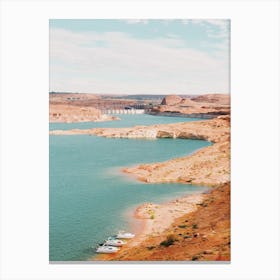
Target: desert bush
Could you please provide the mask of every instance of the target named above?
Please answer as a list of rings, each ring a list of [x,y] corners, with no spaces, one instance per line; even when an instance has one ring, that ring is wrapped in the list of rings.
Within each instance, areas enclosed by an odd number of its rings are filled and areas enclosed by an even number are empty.
[[[192,261],[195,261],[199,259],[199,256],[198,255],[194,255],[192,258]]]
[[[177,227],[182,228],[186,228],[188,226],[186,225],[180,225]]]
[[[169,234],[166,239],[167,240],[162,241],[160,244],[161,246],[168,247],[171,245],[173,245],[175,241],[177,241],[175,238],[174,234]]]

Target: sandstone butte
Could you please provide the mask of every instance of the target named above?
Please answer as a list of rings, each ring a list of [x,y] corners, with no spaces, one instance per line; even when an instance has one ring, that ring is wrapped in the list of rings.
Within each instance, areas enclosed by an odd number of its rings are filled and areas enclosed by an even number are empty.
[[[197,139],[211,141],[212,145],[197,151],[190,155],[158,163],[146,164],[125,168],[123,171],[145,182],[177,182],[195,185],[204,185],[212,187],[208,193],[194,195],[159,205],[149,203],[141,205],[135,212],[135,217],[143,221],[143,226],[136,238],[122,249],[119,253],[108,256],[99,256],[97,260],[126,260],[130,261],[153,260],[168,260],[201,261],[211,260],[220,261],[230,261],[230,115],[209,120],[193,122],[147,126],[138,126],[131,128],[99,128],[83,130],[51,131],[50,134],[59,135],[85,134],[117,138],[144,138],[148,139],[163,138],[174,138]]]
[[[173,105],[177,104],[181,102],[182,98],[176,95],[169,95],[165,97],[164,97],[161,103],[161,105]]]
[[[52,122],[64,122],[68,123],[79,122],[94,122],[103,121],[118,120],[119,118],[112,116],[102,114],[100,110],[92,107],[87,107],[77,106],[66,104],[56,104],[50,103],[49,114],[49,121]]]
[[[206,95],[201,95],[191,98],[182,98],[176,95],[169,95],[165,97],[162,101],[160,105],[156,106],[152,109],[151,113],[157,115],[176,115],[174,114],[184,115],[192,117],[210,117],[222,115],[226,115],[230,114],[230,96],[227,94],[204,94]]]

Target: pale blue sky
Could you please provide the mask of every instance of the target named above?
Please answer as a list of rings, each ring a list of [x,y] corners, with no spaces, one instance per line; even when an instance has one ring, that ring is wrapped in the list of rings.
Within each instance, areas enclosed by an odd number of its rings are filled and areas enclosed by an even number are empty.
[[[213,92],[222,93],[229,93],[229,20],[140,20],[132,19],[130,20],[50,20],[50,91],[64,91],[121,94],[196,94]]]

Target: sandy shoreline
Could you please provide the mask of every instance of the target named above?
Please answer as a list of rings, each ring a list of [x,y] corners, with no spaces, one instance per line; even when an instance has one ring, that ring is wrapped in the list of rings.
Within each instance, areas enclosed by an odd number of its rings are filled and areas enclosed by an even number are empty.
[[[176,199],[166,203],[160,204],[144,204],[138,207],[135,211],[135,219],[143,221],[141,230],[134,239],[130,241],[116,254],[105,255],[101,255],[90,260],[117,261],[160,261],[164,260],[199,261],[209,260],[216,261],[230,261],[230,184],[225,184],[216,188],[212,188],[207,192],[199,194],[188,195],[177,200]],[[153,219],[149,218],[151,214],[150,210],[154,210],[158,217]],[[161,245],[171,238],[172,242],[171,246]]]
[[[141,205],[135,209],[134,217],[143,221],[143,227],[138,237],[137,243],[139,243],[139,240],[143,240],[147,237],[156,236],[161,234],[164,230],[168,229],[175,219],[185,214],[197,210],[197,204],[202,203],[204,197],[203,192],[199,194],[192,194],[181,197],[161,204],[149,203],[145,203]],[[130,243],[133,244],[133,242]]]
[[[132,231],[136,234],[135,238],[128,241],[126,245],[122,247],[121,251],[115,254],[109,255],[105,255],[101,254],[91,260],[112,260],[116,258],[120,253],[123,254],[128,250],[132,248],[137,246],[143,242],[148,238],[158,236],[170,227],[175,220],[185,214],[191,213],[197,209],[198,205],[202,203],[206,195],[205,191],[201,193],[189,194],[182,197],[158,204],[154,203],[146,203],[142,204],[135,209],[134,209],[132,214],[133,218],[131,222]],[[133,230],[133,229],[137,228],[137,230]]]

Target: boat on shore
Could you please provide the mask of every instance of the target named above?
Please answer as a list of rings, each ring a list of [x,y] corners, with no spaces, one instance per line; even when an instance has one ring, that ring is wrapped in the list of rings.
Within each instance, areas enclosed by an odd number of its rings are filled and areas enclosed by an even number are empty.
[[[104,242],[104,245],[109,246],[113,246],[120,247],[126,244],[127,242],[123,240],[118,239],[110,237]]]
[[[113,246],[108,246],[104,244],[100,245],[96,248],[96,253],[107,253],[105,254],[111,253],[115,253],[120,250],[118,249],[120,248]]]
[[[121,231],[114,237],[110,237],[102,243],[98,245],[98,246],[96,249],[96,253],[104,253],[106,254],[115,253],[119,251],[121,246],[125,245],[127,242],[120,239],[130,239],[134,237],[136,235],[129,232]]]
[[[135,237],[135,234],[128,232],[123,231],[119,231],[117,235],[116,234],[116,238],[125,239],[130,239]]]

